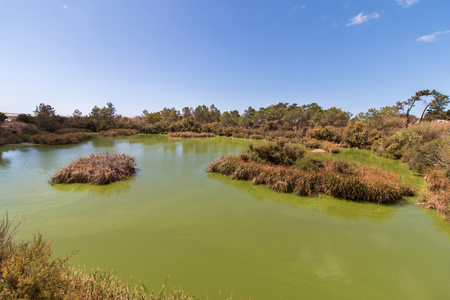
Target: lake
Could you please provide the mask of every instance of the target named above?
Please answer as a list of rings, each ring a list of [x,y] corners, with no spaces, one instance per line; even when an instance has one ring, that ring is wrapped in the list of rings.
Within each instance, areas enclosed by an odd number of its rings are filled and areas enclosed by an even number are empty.
[[[450,223],[444,221],[434,211],[415,206],[408,199],[390,206],[367,203],[357,203],[324,196],[313,198],[277,193],[262,186],[256,186],[248,182],[231,180],[219,174],[205,173],[205,165],[223,155],[236,154],[244,151],[249,141],[222,137],[199,139],[170,138],[164,135],[140,135],[127,138],[105,138],[96,136],[90,141],[77,145],[55,146],[0,146],[0,210],[2,217],[8,212],[10,218],[22,219],[20,239],[29,239],[38,230],[52,243],[55,256],[63,256],[77,250],[70,263],[88,268],[114,269],[128,281],[144,283],[147,288],[158,290],[167,279],[167,286],[180,286],[191,294],[204,299],[217,299],[220,290],[221,298],[246,299],[428,299],[450,299]],[[48,182],[51,175],[77,158],[107,152],[112,153],[121,152],[136,157],[138,171],[134,177],[105,186],[92,186],[80,184],[50,186]],[[398,162],[377,157],[366,151],[344,149],[339,156],[397,171],[418,187],[424,182]]]

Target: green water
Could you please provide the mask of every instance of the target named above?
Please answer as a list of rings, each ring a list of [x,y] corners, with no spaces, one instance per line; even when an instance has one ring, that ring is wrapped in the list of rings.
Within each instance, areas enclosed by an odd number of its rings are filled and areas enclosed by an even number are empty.
[[[407,201],[389,206],[350,202],[323,196],[319,198],[303,198],[288,194],[280,194],[248,182],[230,180],[222,175],[203,172],[207,163],[223,155],[240,153],[249,141],[228,138],[182,139],[146,135],[127,138],[97,138],[84,144],[69,146],[0,146],[0,214],[23,219],[21,238],[28,238],[39,229],[47,239],[52,240],[56,256],[62,256],[75,250],[80,250],[71,260],[72,265],[83,265],[89,268],[116,269],[127,280],[144,283],[148,288],[158,290],[169,275],[168,286],[181,286],[190,293],[203,299],[217,299],[220,290],[222,300],[232,295],[234,299],[377,299],[450,299],[450,223],[446,223],[433,211],[418,207]],[[77,158],[103,152],[123,152],[136,157],[138,172],[134,178],[107,186],[65,185],[50,186],[47,182],[53,173]],[[344,159],[355,159],[401,173],[418,187],[423,181],[395,161],[381,159],[363,151],[348,150],[338,155]]]

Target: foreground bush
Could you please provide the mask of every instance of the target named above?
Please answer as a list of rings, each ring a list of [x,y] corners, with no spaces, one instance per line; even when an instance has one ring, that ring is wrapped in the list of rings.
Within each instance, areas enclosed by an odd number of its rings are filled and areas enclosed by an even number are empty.
[[[139,134],[139,131],[135,129],[111,129],[109,130],[101,131],[100,130],[99,135],[106,137],[126,136],[127,136]]]
[[[50,180],[50,184],[65,183],[87,183],[97,185],[102,185],[121,180],[134,174],[136,165],[135,158],[124,154],[103,154],[101,155],[91,155],[87,157],[78,159],[64,168],[55,173]]]
[[[321,193],[342,199],[374,202],[379,203],[389,203],[407,196],[413,195],[412,190],[402,184],[399,176],[392,172],[387,172],[375,167],[365,166],[346,162],[329,160],[306,162],[304,167],[296,167],[251,161],[244,155],[237,156],[222,156],[207,166],[206,171],[221,173],[225,175],[231,175],[231,179],[239,179],[250,180],[254,184],[262,184],[279,192],[292,193],[302,196],[317,196]],[[307,158],[296,161],[296,166],[302,166],[301,162]]]
[[[188,138],[192,138],[209,137],[214,137],[215,135],[214,133],[200,132],[202,133],[192,132],[172,132],[168,133],[169,138],[170,137],[175,137]]]
[[[93,138],[91,135],[85,132],[76,132],[74,133],[57,134],[49,133],[42,133],[38,134],[32,138],[33,143],[38,144],[54,145],[73,144],[79,143],[86,140]]]
[[[144,287],[132,286],[124,281],[117,275],[112,272],[106,273],[98,269],[89,271],[75,267],[70,267],[68,261],[69,257],[62,259],[51,259],[52,252],[50,243],[44,240],[41,234],[36,234],[32,241],[16,243],[17,226],[13,226],[6,216],[0,224],[0,299],[31,299],[35,300],[46,299],[80,299],[84,300],[99,299],[140,299],[144,300],[169,299],[195,299],[187,295],[185,291],[178,289],[166,291],[164,285],[159,292],[148,292]]]

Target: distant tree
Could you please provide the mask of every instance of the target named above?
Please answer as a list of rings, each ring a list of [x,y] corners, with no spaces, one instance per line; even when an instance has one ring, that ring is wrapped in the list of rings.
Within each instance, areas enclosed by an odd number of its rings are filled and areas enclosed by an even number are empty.
[[[180,118],[180,113],[174,108],[164,108],[160,113],[161,117],[161,121],[167,123],[173,123],[177,122]]]
[[[256,115],[256,110],[249,106],[247,110],[245,110],[243,115],[241,117],[241,124],[245,127],[249,128],[253,127],[254,121],[254,119]]]
[[[36,106],[36,108],[33,112],[35,113],[36,117],[35,116],[36,123],[40,129],[47,131],[53,132],[57,129],[58,123],[58,121],[56,117],[55,110],[52,106],[42,103],[38,106]]]
[[[33,117],[27,114],[19,114],[15,120],[17,122],[21,122],[26,123],[28,124],[33,122]]]
[[[4,122],[8,117],[4,113],[0,112],[0,124]]]
[[[193,113],[194,117],[193,116],[194,120],[195,121],[203,124],[208,123],[209,119],[209,109],[207,106],[203,105],[200,106],[200,105],[195,108]]]
[[[209,113],[208,123],[217,122],[221,121],[220,120],[221,115],[220,110],[218,110],[213,104],[210,106]]]
[[[185,119],[192,118],[193,116],[193,109],[188,107],[184,107],[182,110],[182,118]]]
[[[75,109],[72,116],[75,118],[79,118],[82,117],[82,112],[77,109]]]
[[[114,106],[111,102],[107,102],[107,105],[101,108],[94,106],[89,116],[89,120],[88,129],[95,131],[106,130],[114,127],[115,122],[116,110]]]
[[[161,114],[158,112],[148,113],[148,111],[144,118],[146,122],[146,123],[150,124],[154,124],[160,122],[161,120]]]
[[[412,109],[418,102],[422,102],[426,105],[419,120],[419,123],[423,119],[427,111],[430,112],[435,112],[430,115],[435,115],[439,112],[443,112],[446,107],[450,101],[448,96],[440,93],[435,90],[432,91],[428,90],[422,90],[417,92],[416,92],[414,96],[407,100],[403,101],[398,101],[397,106],[402,110],[406,110],[406,121],[405,126],[407,129],[410,122],[410,113]],[[433,100],[429,102],[421,98],[427,96],[433,96]]]

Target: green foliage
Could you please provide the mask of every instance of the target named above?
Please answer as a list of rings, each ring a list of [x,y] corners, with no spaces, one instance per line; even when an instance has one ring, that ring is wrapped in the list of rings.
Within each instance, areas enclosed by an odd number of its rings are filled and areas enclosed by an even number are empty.
[[[0,112],[0,124],[4,122],[8,117],[4,113]]]
[[[15,121],[18,122],[28,123],[27,124],[33,123],[33,117],[29,116],[31,115],[25,114],[19,114],[16,119]]]
[[[311,171],[316,171],[324,167],[323,161],[319,159],[306,156],[305,158],[299,159],[295,162],[295,166],[298,170]]]
[[[351,147],[358,148],[367,148],[369,145],[369,135],[365,127],[366,127],[364,123],[360,121],[356,121],[354,122],[350,122],[345,129],[343,135],[343,141]]]
[[[257,145],[249,144],[247,150],[245,154],[250,161],[269,163],[276,165],[284,165],[289,166],[294,164],[296,160],[304,157],[306,151],[303,146],[297,145],[292,145],[281,143],[263,143],[265,144]]]
[[[38,107],[37,105],[35,111],[34,109],[35,117],[35,121],[39,128],[46,131],[53,132],[57,130],[58,128],[58,120],[56,116],[54,108],[52,106],[41,103]]]

